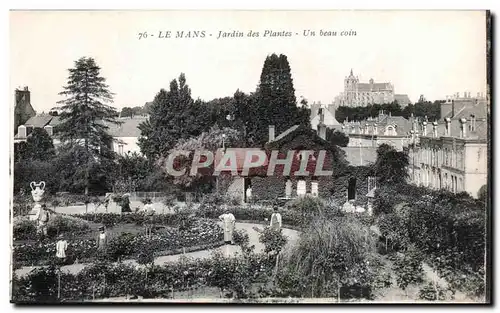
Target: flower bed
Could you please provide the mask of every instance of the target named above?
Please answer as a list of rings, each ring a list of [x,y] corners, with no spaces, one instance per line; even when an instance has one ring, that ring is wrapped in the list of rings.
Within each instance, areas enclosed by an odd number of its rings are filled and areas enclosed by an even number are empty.
[[[90,229],[90,224],[85,220],[72,216],[56,214],[58,215],[52,215],[47,224],[47,232],[49,237],[53,238],[60,234],[68,233],[72,236],[77,236],[82,233],[88,232]],[[21,217],[19,216],[14,218],[13,229],[13,236],[14,240],[37,240],[36,227],[36,222],[31,220],[25,216]]]
[[[146,248],[152,251],[156,256],[170,254],[172,250],[189,247],[210,244],[208,245],[219,244],[222,240],[222,232],[219,227],[214,221],[206,220],[197,220],[189,227],[178,229],[169,229],[160,234],[153,234],[149,239],[144,235],[133,235],[128,233],[124,233],[117,237],[111,239],[108,245],[107,252],[107,258],[114,261],[121,258],[126,257],[134,258]],[[15,266],[25,266],[50,264],[55,258],[55,242],[51,242],[40,245],[25,244],[14,246],[13,253],[13,258]],[[77,259],[81,262],[85,262],[94,260],[98,257],[98,253],[95,240],[70,240],[67,252],[69,263],[73,262]]]

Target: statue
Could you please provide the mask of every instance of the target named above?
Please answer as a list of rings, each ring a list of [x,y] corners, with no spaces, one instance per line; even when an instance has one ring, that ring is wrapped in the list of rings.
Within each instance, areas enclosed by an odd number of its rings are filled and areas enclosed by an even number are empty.
[[[35,202],[34,207],[35,214],[34,215],[34,219],[37,223],[37,232],[41,238],[38,239],[42,239],[47,236],[47,223],[50,216],[44,205],[40,204],[44,193],[45,183],[44,181],[38,182],[40,183],[32,182],[30,184],[32,197]]]

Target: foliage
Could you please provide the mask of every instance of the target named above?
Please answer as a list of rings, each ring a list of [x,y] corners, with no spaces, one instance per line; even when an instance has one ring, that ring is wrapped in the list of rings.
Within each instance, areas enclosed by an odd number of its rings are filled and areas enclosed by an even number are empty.
[[[287,242],[287,237],[282,234],[281,230],[278,231],[271,228],[267,227],[260,233],[259,237],[259,241],[264,244],[264,253],[270,253],[275,255],[279,254],[286,244]]]
[[[45,194],[54,193],[59,190],[60,181],[58,179],[58,172],[59,170],[53,162],[35,160],[31,161],[27,160],[22,160],[14,164],[14,173],[13,177],[14,183],[14,192],[19,192],[22,190],[30,190],[29,186],[32,181],[46,181],[46,187]]]
[[[140,124],[141,136],[139,139],[139,145],[143,154],[150,160],[156,160],[158,157],[167,155],[180,139],[185,139],[199,135],[207,128],[206,125],[202,125],[198,118],[204,111],[203,104],[198,101],[193,101],[190,88],[187,84],[185,75],[182,72],[177,80],[172,80],[168,91],[161,89],[155,97],[152,105],[150,109],[150,116],[148,120]]]
[[[377,158],[374,167],[375,174],[377,177],[381,185],[388,184],[401,184],[405,183],[408,176],[407,167],[409,164],[408,155],[404,152],[396,151],[393,147],[386,144],[381,144],[377,149]]]
[[[308,223],[314,216],[325,213],[325,209],[326,207],[324,201],[317,197],[310,196],[306,195],[306,196],[299,197],[290,201],[286,203],[286,208],[290,210],[290,211],[294,211],[298,213],[302,218],[302,223]]]
[[[175,177],[173,181],[176,184],[188,189],[192,190],[197,187],[203,187],[206,189],[207,184],[213,186],[215,181],[213,174],[215,160],[210,167],[198,169],[195,175],[191,175],[191,166],[193,163],[194,151],[211,151],[216,159],[217,151],[223,147],[230,147],[239,146],[236,144],[240,139],[240,134],[234,130],[229,128],[219,129],[216,125],[208,131],[203,133],[199,136],[183,140],[179,140],[173,149],[168,153],[170,154],[176,151],[190,151],[190,156],[178,156],[173,166],[177,170],[186,169],[183,175]],[[159,162],[165,169],[166,158],[161,158]],[[201,161],[205,161],[207,156],[200,157]]]
[[[15,143],[15,161],[24,160],[31,160],[47,161],[51,159],[55,155],[55,151],[52,139],[46,131],[46,130],[42,128],[36,127],[27,138],[25,143]]]
[[[395,262],[393,267],[396,274],[397,281],[399,288],[405,290],[408,285],[421,283],[423,280],[423,266],[422,268],[423,256],[415,249],[410,249],[403,255],[398,257]]]
[[[431,283],[427,283],[427,284],[420,288],[419,291],[418,295],[419,299],[424,300],[430,301],[445,300],[446,298],[446,290],[439,286],[440,285],[435,285]]]
[[[83,164],[71,163],[72,167],[79,167],[84,173],[84,179],[85,194],[88,194],[90,186],[90,169],[104,159],[112,159],[113,154],[108,148],[113,139],[107,132],[108,128],[107,123],[120,124],[116,119],[117,112],[110,104],[113,100],[113,95],[109,90],[104,77],[100,76],[100,69],[93,58],[87,58],[83,57],[75,62],[75,67],[70,69],[67,85],[63,87],[64,91],[59,94],[67,98],[58,102],[63,104],[60,119],[61,123],[56,128],[62,142],[68,142],[71,150],[73,145],[83,145]]]
[[[338,217],[332,220],[319,216],[312,223],[301,235],[295,247],[286,252],[280,263],[278,277],[278,285],[285,294],[297,295],[311,297],[325,297],[340,296],[340,288],[352,286],[371,286],[375,276],[376,267],[370,267],[368,259],[375,249],[375,245],[367,227],[363,226],[355,219],[348,217]]]
[[[253,114],[247,117],[259,116],[259,119],[253,119],[254,126],[247,130],[247,136],[254,138],[254,142],[259,146],[263,146],[268,140],[268,125],[275,125],[276,133],[278,134],[297,124],[304,125],[310,127],[310,110],[304,106],[302,107],[297,106],[290,66],[287,57],[281,54],[280,55],[272,54],[266,58],[262,70],[258,87],[255,96],[255,105],[251,110]]]
[[[347,147],[349,142],[349,137],[343,132],[336,130],[328,128],[327,127],[326,136],[326,140],[327,140],[333,145],[335,145],[341,147]]]

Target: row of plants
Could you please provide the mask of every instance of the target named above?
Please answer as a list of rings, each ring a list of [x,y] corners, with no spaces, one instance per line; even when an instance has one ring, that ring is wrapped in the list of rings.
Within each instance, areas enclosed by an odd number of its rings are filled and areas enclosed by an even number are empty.
[[[80,218],[67,215],[53,214],[47,223],[47,235],[51,238],[55,238],[60,234],[64,234],[69,233],[74,236],[90,231],[90,225],[88,221]],[[36,221],[31,220],[26,216],[15,216],[13,222],[13,240],[37,240],[36,227]]]
[[[219,226],[213,221],[209,220],[202,220],[198,219],[193,221],[190,227],[166,229],[160,233],[156,233],[148,236],[142,234],[136,235],[129,233],[122,233],[115,237],[110,239],[103,257],[111,261],[116,261],[126,257],[135,258],[142,252],[146,250],[158,255],[177,249],[210,244],[214,244],[222,242],[222,233]],[[55,259],[56,251],[56,241],[39,244],[25,244],[15,245],[13,249],[13,261],[15,267],[48,264]],[[68,258],[67,263],[71,264],[77,260],[80,262],[90,262],[100,257],[96,240],[88,239],[82,240],[69,240],[67,254]]]
[[[241,246],[243,253],[235,257],[225,257],[219,252],[215,251],[209,259],[189,259],[181,257],[178,262],[170,263],[160,266],[155,265],[149,247],[144,247],[142,254],[137,260],[144,267],[138,267],[122,263],[111,263],[105,259],[99,259],[95,263],[84,268],[81,272],[74,274],[59,271],[58,266],[53,264],[47,267],[39,268],[22,277],[13,277],[13,301],[18,302],[35,302],[76,301],[132,295],[148,298],[160,297],[167,299],[172,297],[175,291],[206,287],[216,287],[227,297],[245,298],[258,296],[251,288],[252,284],[266,282],[275,262],[275,257],[286,243],[286,239],[281,233],[267,229],[262,233],[260,241],[265,245],[267,253],[254,253],[254,246],[249,246],[248,233],[239,230],[235,232],[235,242]]]
[[[454,194],[444,191],[431,191],[425,188],[404,185],[398,187],[397,191],[392,188],[382,188],[376,193],[375,210],[378,214],[377,220],[381,233],[385,240],[386,252],[397,251],[405,253],[409,247],[414,247],[419,250],[427,262],[435,268],[441,277],[445,278],[451,287],[464,292],[470,296],[477,297],[484,295],[485,282],[484,278],[485,258],[485,231],[486,209],[483,202],[476,200],[465,194]]]

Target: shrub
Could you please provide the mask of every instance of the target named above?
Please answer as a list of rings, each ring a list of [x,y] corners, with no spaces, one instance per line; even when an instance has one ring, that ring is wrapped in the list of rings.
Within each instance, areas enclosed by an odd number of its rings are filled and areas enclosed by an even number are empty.
[[[36,237],[36,222],[34,221],[28,220],[30,219],[26,216],[17,216],[19,217],[14,217],[13,228],[13,234],[14,240],[26,240],[35,239]]]
[[[111,260],[114,261],[121,260],[122,257],[132,254],[133,250],[133,246],[132,244],[134,240],[134,235],[130,233],[121,233],[118,237],[112,238],[109,242],[107,246],[106,251]]]
[[[340,217],[330,220],[320,216],[315,218],[311,224],[301,235],[296,245],[291,250],[286,252],[279,262],[278,271],[278,285],[284,292],[309,297],[325,297],[340,296],[340,287],[361,286],[370,286],[374,278],[373,273],[370,269],[367,257],[375,251],[375,243],[369,232],[368,228],[364,226],[355,219],[350,217]],[[285,277],[295,277],[293,284],[279,278],[282,274]]]
[[[423,280],[423,256],[414,248],[410,248],[405,254],[397,258],[394,264],[394,270],[396,274],[397,281],[399,288],[405,290],[408,285],[421,283]]]
[[[268,227],[266,227],[259,237],[259,241],[264,244],[264,252],[266,253],[279,254],[286,244],[288,239],[283,235],[281,231],[278,231]]]
[[[423,300],[432,301],[441,300],[445,300],[446,298],[446,290],[437,285],[433,285],[432,283],[427,283],[427,284],[420,288],[419,291],[418,295],[419,299]]]
[[[76,217],[64,215],[57,214],[53,214],[49,220],[47,224],[48,229],[48,233],[54,236],[64,233],[69,233],[73,236],[77,237],[77,236],[90,230],[90,226],[88,221]]]

